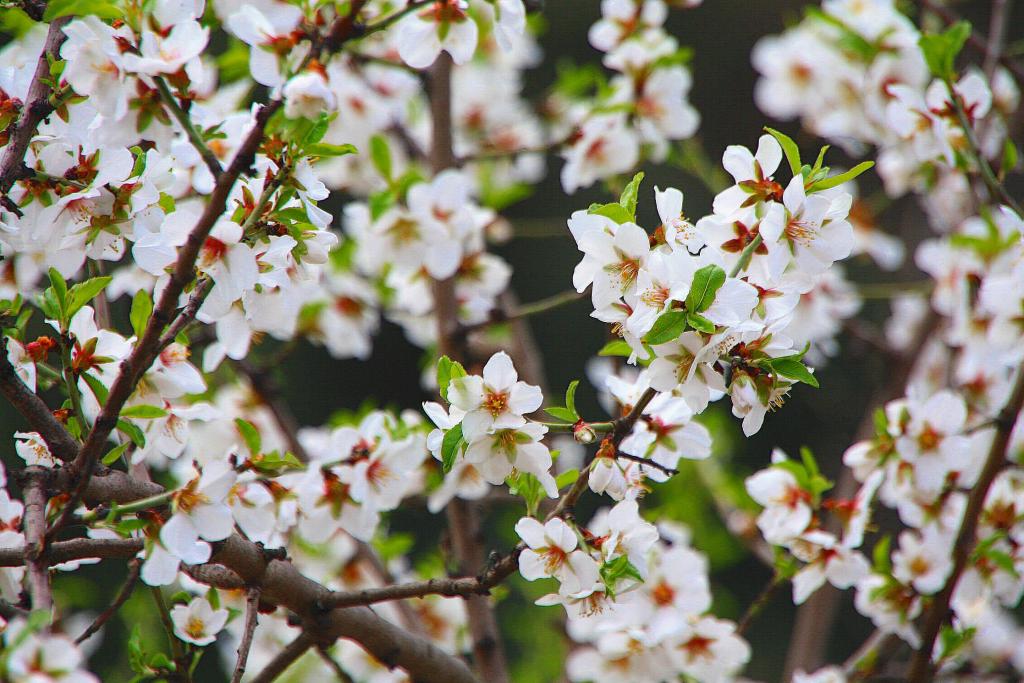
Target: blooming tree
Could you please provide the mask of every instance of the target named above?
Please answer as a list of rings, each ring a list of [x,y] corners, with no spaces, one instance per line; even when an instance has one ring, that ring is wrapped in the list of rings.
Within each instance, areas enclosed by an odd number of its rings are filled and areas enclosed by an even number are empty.
[[[167,632],[166,644],[139,623],[117,648],[136,680],[191,681],[216,658],[232,680],[513,681],[495,602],[530,596],[519,608],[555,617],[569,644],[559,667],[571,682],[729,681],[758,660],[745,635],[765,604],[786,595],[799,607],[787,671],[794,681],[847,681],[886,675],[916,682],[1024,673],[1024,627],[1017,621],[1024,588],[1024,372],[1024,212],[1007,184],[1019,165],[1012,130],[1024,69],[1002,50],[1008,3],[995,1],[987,39],[931,1],[909,18],[890,0],[825,0],[784,32],[755,45],[756,102],[766,117],[801,122],[800,142],[772,127],[725,149],[719,170],[699,149],[688,52],[665,27],[669,11],[693,9],[700,1],[603,0],[588,37],[602,64],[562,68],[540,105],[523,97],[523,72],[539,63],[540,9],[522,0],[212,0],[29,0],[3,3],[4,26],[17,37],[0,51],[0,390],[20,416],[0,483],[0,679],[15,681],[91,681],[89,650],[128,605]],[[818,377],[845,335],[866,339],[890,365],[890,379],[838,469],[804,449],[794,458],[777,448],[734,487],[715,406],[727,406],[746,438],[785,416],[790,394],[830,390]],[[279,394],[275,372],[288,354],[321,345],[335,359],[370,360],[383,320],[398,326],[426,359],[421,410],[342,410],[323,425],[303,425]],[[516,227],[501,212],[528,197],[546,172],[546,154],[562,157],[559,180],[572,205],[562,237],[578,247],[579,263],[560,274],[572,290],[532,304],[509,296],[512,267],[494,250]],[[740,612],[717,603],[707,555],[686,525],[648,504],[658,489],[681,479],[710,496],[731,532],[770,568],[765,591]],[[574,380],[560,399],[546,396],[525,318],[583,299],[610,338],[588,368],[607,416],[580,414]],[[873,634],[830,665],[822,656],[837,593],[846,590]],[[893,271],[911,250],[926,280],[895,288],[852,281],[838,262],[855,257]],[[67,587],[92,565],[125,580],[100,614],[83,614]],[[699,171],[715,197],[706,207],[684,207],[683,191],[649,182],[668,164]],[[402,510],[423,511],[444,528],[439,548],[413,555],[417,540],[392,527]],[[878,204],[912,196],[934,232],[924,239],[889,225]],[[882,330],[858,315],[864,299],[883,289],[892,314]],[[875,201],[859,195],[856,181],[871,169],[884,186]],[[594,185],[610,200],[585,206],[571,195]],[[839,147],[844,156],[806,147],[813,135]]]

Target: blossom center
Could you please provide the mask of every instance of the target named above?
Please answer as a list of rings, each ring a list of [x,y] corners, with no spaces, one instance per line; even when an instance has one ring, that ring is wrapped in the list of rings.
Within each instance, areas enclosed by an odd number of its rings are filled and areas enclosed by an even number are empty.
[[[500,391],[492,391],[487,391],[483,402],[481,406],[495,418],[507,410],[509,396],[508,392]]]

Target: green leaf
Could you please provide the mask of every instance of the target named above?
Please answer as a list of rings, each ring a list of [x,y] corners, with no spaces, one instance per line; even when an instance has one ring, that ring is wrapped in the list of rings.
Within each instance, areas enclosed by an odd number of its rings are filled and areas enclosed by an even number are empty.
[[[708,334],[713,334],[716,328],[713,322],[698,314],[691,313],[687,313],[686,318],[688,326],[698,331]]]
[[[151,296],[148,291],[141,289],[136,292],[132,301],[130,313],[130,322],[133,330],[137,338],[141,339],[146,328],[153,309],[153,302]]]
[[[819,382],[802,362],[789,358],[778,358],[770,363],[771,367],[778,375],[804,383],[816,388],[819,388]]]
[[[51,285],[54,301],[56,302],[60,316],[61,322],[67,322],[68,318],[66,313],[68,292],[66,283],[62,275],[54,267],[48,269],[48,274]]]
[[[623,190],[620,196],[619,204],[626,210],[630,217],[630,222],[635,222],[635,217],[638,200],[639,187],[645,175],[643,172],[638,172]]]
[[[1019,161],[1019,155],[1017,147],[1012,140],[1008,138],[1005,142],[1000,165],[1000,177],[1004,177],[1009,173],[1015,170]]]
[[[873,565],[876,571],[884,575],[891,573],[891,560],[890,556],[891,536],[887,534],[878,540],[875,545],[872,552],[873,558]]]
[[[935,77],[945,80],[952,80],[955,76],[955,61],[971,33],[971,23],[964,21],[959,21],[948,28],[945,32],[937,34],[928,33],[921,36],[918,43],[927,64],[931,72]]]
[[[112,276],[100,276],[79,283],[72,286],[68,293],[68,300],[66,314],[69,320],[85,305],[98,295],[112,280]]]
[[[628,343],[621,339],[618,339],[607,342],[598,352],[598,356],[614,356],[629,357],[634,352]]]
[[[563,472],[556,477],[556,485],[559,490],[563,489],[575,483],[579,476],[579,469],[574,468]]]
[[[657,345],[669,342],[675,340],[686,330],[687,324],[687,315],[686,311],[672,310],[661,315],[655,322],[651,329],[644,338],[644,341],[652,345]]]
[[[86,372],[81,375],[91,390],[101,407],[105,404],[108,394],[108,389],[101,381],[90,373]]]
[[[820,475],[820,470],[813,453],[808,447],[805,446],[800,448],[800,453],[802,461],[807,471],[812,477]]]
[[[808,193],[817,192],[835,187],[854,179],[874,166],[874,161],[866,161],[858,164],[850,170],[844,172],[813,183],[808,189]]]
[[[618,224],[633,222],[634,216],[624,207],[618,203],[610,203],[608,204],[593,204],[588,208],[588,213],[604,216],[612,220]]]
[[[575,407],[575,397],[576,391],[580,382],[579,380],[573,380],[568,386],[565,396],[565,405],[578,419],[578,414]]]
[[[113,464],[121,458],[121,457],[131,444],[131,441],[126,441],[110,450],[102,459],[102,464],[108,466]]]
[[[442,356],[438,362],[436,377],[440,393],[443,399],[448,400],[448,390],[451,380],[466,376],[467,373],[461,363],[452,360],[446,356]]]
[[[119,419],[117,423],[117,429],[129,437],[134,444],[139,448],[145,448],[146,443],[146,439],[142,430],[136,425],[123,419]]]
[[[113,3],[102,0],[51,0],[47,5],[43,18],[43,22],[51,22],[58,18],[66,16],[81,16],[94,15],[102,19],[110,20],[123,18],[123,11]]]
[[[394,192],[390,190],[385,190],[370,195],[369,202],[369,206],[372,220],[376,220],[395,204],[396,198]]]
[[[450,472],[453,467],[461,446],[465,442],[462,431],[462,425],[459,424],[446,432],[442,442],[442,469],[444,473]]]
[[[154,419],[167,416],[167,411],[162,408],[152,405],[135,405],[121,410],[121,417],[126,418],[149,419]]]
[[[262,442],[260,434],[256,427],[251,423],[241,418],[236,418],[234,421],[238,432],[242,437],[248,449],[252,455],[259,455],[262,449]]]
[[[693,313],[700,313],[708,309],[714,302],[715,296],[726,280],[726,273],[722,268],[716,265],[708,265],[697,270],[685,302],[687,310]]]
[[[579,419],[575,412],[565,407],[554,406],[544,409],[544,412],[559,420],[569,423],[575,423]]]
[[[256,470],[265,475],[274,476],[278,475],[286,471],[292,470],[303,469],[303,464],[295,455],[289,452],[281,453],[275,450],[268,453],[256,453],[249,459],[251,464]]]
[[[538,479],[530,473],[515,470],[506,480],[511,495],[523,497],[525,503],[527,516],[535,516],[539,508],[540,501],[546,496]]]
[[[379,134],[371,136],[370,143],[370,152],[371,160],[374,166],[384,179],[390,183],[392,179],[392,160],[389,146],[386,138]]]
[[[765,127],[764,131],[776,138],[780,144],[788,162],[793,175],[796,176],[801,173],[802,164],[800,160],[800,155],[798,147],[792,138],[777,130],[769,127]]]
[[[324,113],[321,113],[310,129],[306,133],[303,138],[303,147],[304,149],[321,141],[326,133],[328,129],[331,117]]]
[[[306,146],[304,151],[307,155],[325,158],[337,157],[352,154],[358,154],[357,148],[350,144],[344,144],[340,145],[320,142]]]

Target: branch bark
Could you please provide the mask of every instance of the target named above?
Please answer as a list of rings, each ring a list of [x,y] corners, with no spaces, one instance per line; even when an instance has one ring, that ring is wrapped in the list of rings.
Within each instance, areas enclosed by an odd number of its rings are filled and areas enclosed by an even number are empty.
[[[24,513],[23,526],[26,544],[24,552],[24,560],[27,571],[32,610],[49,610],[53,607],[45,542],[47,494],[47,481],[49,473],[46,469],[32,466],[24,470]]]
[[[976,532],[987,495],[994,480],[1005,464],[1011,433],[1024,404],[1024,366],[1020,366],[1010,397],[997,418],[997,428],[984,465],[976,483],[970,492],[963,516],[963,520],[953,547],[954,566],[944,587],[934,598],[922,618],[921,644],[912,658],[907,676],[908,683],[924,683],[934,678],[932,659],[934,644],[942,625],[947,619],[951,600],[976,544]]]
[[[252,645],[255,630],[257,626],[258,616],[258,609],[260,598],[260,593],[258,589],[250,589],[247,593],[245,620],[242,638],[238,648],[236,664],[231,679],[231,683],[240,683],[245,671],[248,658]]]
[[[53,110],[50,100],[51,88],[43,81],[50,78],[49,59],[57,57],[60,48],[66,37],[63,30],[71,17],[62,17],[50,23],[43,49],[38,60],[21,115],[13,130],[0,158],[0,195],[5,197],[21,173],[26,152],[38,126]]]

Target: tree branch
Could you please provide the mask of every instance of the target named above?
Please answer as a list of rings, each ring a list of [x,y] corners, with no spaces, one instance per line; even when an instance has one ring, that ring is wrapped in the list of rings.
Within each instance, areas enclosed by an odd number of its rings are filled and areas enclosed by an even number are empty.
[[[24,561],[27,569],[29,590],[33,610],[49,610],[53,607],[45,542],[48,470],[40,467],[32,466],[24,470],[24,513],[23,524],[25,539]]]
[[[100,630],[128,599],[132,594],[140,575],[141,563],[140,558],[133,558],[128,565],[128,575],[121,589],[111,605],[106,608],[85,630],[75,641],[76,645],[84,642]]]
[[[269,683],[282,674],[296,661],[304,655],[316,643],[308,633],[302,632],[272,659],[260,673],[252,679],[250,683]]]
[[[966,567],[976,543],[976,532],[989,489],[1005,463],[1011,434],[1014,426],[1024,404],[1024,366],[1020,366],[1010,397],[997,418],[997,428],[983,468],[969,494],[961,525],[953,547],[954,566],[944,587],[934,598],[922,618],[921,644],[912,658],[907,676],[908,683],[924,683],[933,679],[934,673],[931,659],[935,641],[949,611],[950,603],[960,578]]]
[[[252,588],[247,593],[245,622],[241,641],[237,651],[237,661],[229,683],[240,683],[245,671],[248,658],[252,645],[254,633],[257,626],[260,593],[258,589]]]
[[[54,110],[50,102],[51,87],[43,81],[51,79],[50,72],[49,59],[57,57],[60,48],[66,37],[63,31],[64,26],[69,22],[70,17],[62,17],[50,23],[42,52],[39,57],[20,118],[14,126],[13,131],[0,159],[0,196],[6,196],[21,172],[26,152],[39,124]]]

